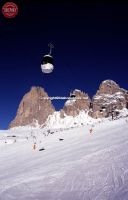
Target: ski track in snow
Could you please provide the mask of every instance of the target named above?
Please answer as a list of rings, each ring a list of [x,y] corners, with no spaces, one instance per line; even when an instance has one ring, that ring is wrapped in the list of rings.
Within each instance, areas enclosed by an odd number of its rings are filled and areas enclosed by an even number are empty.
[[[13,142],[15,138],[8,138],[7,140],[10,144],[4,144],[5,137],[4,134],[8,135],[11,133],[18,137],[18,130],[12,130],[1,133],[0,140],[0,200],[128,200],[128,123],[126,123],[125,119],[120,119],[118,120],[100,123],[94,126],[92,134],[88,133],[91,126],[85,126],[56,133],[47,137],[42,136],[42,134],[36,130],[34,134],[37,134],[37,148],[35,151],[32,149],[33,141],[30,137],[28,141],[19,135],[19,138],[17,142],[11,144],[11,140]],[[42,147],[46,148],[43,152],[37,150]],[[27,131],[23,131],[22,135],[25,135]],[[63,141],[59,141],[59,138],[63,138]],[[38,143],[41,139],[42,143]]]

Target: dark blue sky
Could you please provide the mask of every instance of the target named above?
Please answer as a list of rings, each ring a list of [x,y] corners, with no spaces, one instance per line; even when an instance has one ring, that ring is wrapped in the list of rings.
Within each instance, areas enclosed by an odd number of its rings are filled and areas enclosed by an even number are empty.
[[[109,79],[113,79],[122,87],[128,89],[127,83],[128,71],[128,3],[115,3],[107,4],[102,1],[102,3],[78,3],[70,0],[61,2],[57,1],[42,1],[23,0],[19,1],[13,1],[18,3],[19,7],[19,15],[14,19],[5,19],[0,12],[0,95],[0,129],[4,129],[8,127],[8,125],[15,115],[20,101],[23,96],[33,85],[44,87],[50,96],[68,96],[70,91],[76,88],[87,92],[90,96],[94,95],[102,80]],[[50,42],[54,43],[55,48],[53,53],[55,65],[54,73],[50,74],[42,74],[40,67],[40,63],[43,55],[48,53],[48,49],[47,44]],[[52,101],[57,110],[62,108],[64,102],[60,100],[61,101]],[[7,1],[0,0],[0,7]]]

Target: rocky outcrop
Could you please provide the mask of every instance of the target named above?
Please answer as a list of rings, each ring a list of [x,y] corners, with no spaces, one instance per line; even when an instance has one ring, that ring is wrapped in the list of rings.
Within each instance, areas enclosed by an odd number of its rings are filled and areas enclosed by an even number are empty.
[[[52,101],[48,99],[48,95],[47,94],[44,90],[43,88],[39,87],[32,87],[30,91],[26,94],[25,95],[21,101],[21,102],[18,109],[15,119],[11,122],[9,127],[11,128],[17,126],[33,125],[36,123],[34,122],[38,122],[38,124],[42,124],[46,121],[47,117],[55,111],[55,110],[51,102]]]
[[[111,80],[106,80],[101,83],[99,89],[94,97],[93,97],[89,114],[91,116],[94,118],[108,117],[111,116],[113,117],[118,115],[119,111],[120,110],[126,107],[127,107],[127,97],[128,99],[127,91],[119,87],[119,85],[115,82]]]
[[[76,89],[70,94],[70,99],[68,99],[65,103],[63,108],[59,113],[60,119],[61,119],[67,116],[71,116],[74,117],[78,115],[81,111],[88,112],[89,115],[94,118],[99,118],[112,116],[113,117],[118,115],[120,111],[124,108],[128,108],[128,91],[124,89],[120,88],[120,86],[115,82],[111,80],[106,80],[101,83],[98,90],[94,96],[93,95],[92,102],[90,99],[88,95],[88,94]],[[41,125],[45,125],[45,123],[47,120],[49,116],[53,114],[55,110],[47,94],[42,87],[32,87],[30,91],[24,96],[20,104],[15,118],[10,124],[10,128],[18,126],[33,125],[33,126],[37,123]]]
[[[88,95],[88,94],[85,93],[81,91],[76,89],[77,90],[74,90],[70,96],[70,99],[66,101],[66,102],[63,108],[60,112],[61,119],[62,118],[66,115],[64,114],[71,116],[75,117],[75,116],[79,114],[80,111],[85,111],[86,113],[89,109],[90,105],[90,99]]]

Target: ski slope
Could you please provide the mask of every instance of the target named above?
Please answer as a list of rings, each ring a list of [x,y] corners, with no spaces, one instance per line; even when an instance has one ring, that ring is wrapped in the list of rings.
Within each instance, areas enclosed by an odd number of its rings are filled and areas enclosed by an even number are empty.
[[[87,124],[83,126],[59,131],[55,130],[47,136],[46,130],[36,129],[22,129],[22,128],[5,131],[0,131],[0,200],[127,200],[128,198],[128,118],[123,118],[112,121],[104,121],[100,123]],[[36,140],[37,148],[33,151],[33,144]],[[38,150],[43,147],[43,152]],[[92,133],[89,132],[90,128],[92,128]]]

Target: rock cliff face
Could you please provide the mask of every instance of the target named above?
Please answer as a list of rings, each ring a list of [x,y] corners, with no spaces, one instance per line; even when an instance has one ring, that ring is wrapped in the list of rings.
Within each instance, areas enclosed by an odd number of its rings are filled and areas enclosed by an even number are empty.
[[[30,91],[26,94],[25,95],[21,101],[16,115],[15,119],[11,122],[9,127],[11,128],[17,126],[23,126],[31,124],[34,125],[36,121],[38,124],[42,124],[46,121],[47,117],[55,111],[55,110],[51,102],[51,100],[45,98],[48,98],[48,96],[46,92],[45,92],[43,88],[39,87],[32,87]]]
[[[117,116],[119,113],[123,108],[127,108],[128,110],[128,91],[124,89],[120,88],[120,86],[115,82],[111,80],[106,80],[101,83],[98,90],[94,96],[93,95],[92,102],[90,99],[88,95],[88,94],[76,89],[70,94],[70,99],[68,99],[65,103],[63,108],[59,113],[60,119],[61,119],[67,116],[71,116],[75,117],[75,116],[79,115],[80,111],[88,112],[89,115],[94,118],[99,118],[112,116],[113,117]],[[45,124],[46,121],[49,116],[49,115],[53,114],[55,110],[47,94],[42,87],[32,87],[30,91],[24,96],[20,104],[15,118],[10,124],[10,128],[18,126],[32,125],[34,126],[37,122],[41,125]]]
[[[67,100],[63,108],[60,113],[60,116],[63,117],[64,117],[65,114],[71,116],[75,117],[75,116],[79,114],[80,111],[85,111],[86,113],[89,109],[90,105],[90,99],[88,95],[88,94],[85,93],[81,91],[76,89],[76,90],[73,91],[71,95],[71,99]]]
[[[115,82],[111,80],[106,80],[101,83],[99,89],[94,97],[93,97],[89,114],[91,116],[94,118],[98,118],[105,117],[114,116],[118,115],[119,110],[123,109],[123,108],[127,107],[127,100],[128,96],[127,91],[119,87],[119,85]]]

